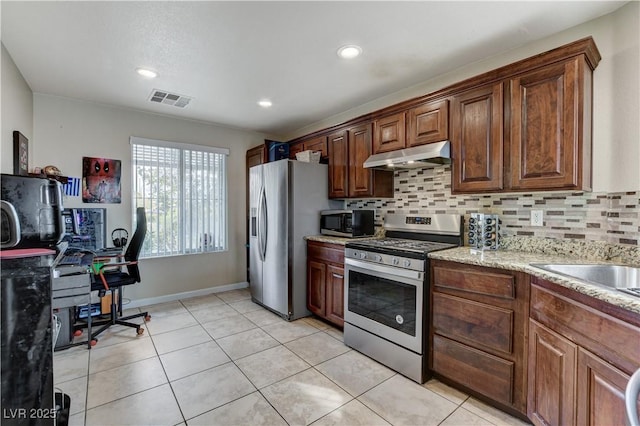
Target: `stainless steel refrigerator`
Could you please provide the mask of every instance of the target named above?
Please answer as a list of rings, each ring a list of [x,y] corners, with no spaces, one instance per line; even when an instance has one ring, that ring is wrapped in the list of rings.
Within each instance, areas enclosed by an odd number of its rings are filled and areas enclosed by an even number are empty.
[[[328,199],[328,169],[327,165],[288,160],[282,160],[252,167],[249,172],[250,186],[250,252],[249,256],[250,278],[250,291],[254,301],[290,320],[311,315],[306,306],[306,244],[303,236],[319,234],[319,211],[341,206]]]

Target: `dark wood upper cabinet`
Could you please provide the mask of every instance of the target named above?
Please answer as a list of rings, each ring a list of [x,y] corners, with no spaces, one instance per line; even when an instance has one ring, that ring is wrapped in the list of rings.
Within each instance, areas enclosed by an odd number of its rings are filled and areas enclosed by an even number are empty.
[[[370,124],[365,124],[348,130],[349,174],[348,185],[350,197],[365,197],[373,195],[373,170],[364,168],[363,165],[366,160],[372,153],[371,136],[371,128]]]
[[[591,73],[583,58],[579,57],[566,62],[547,66],[535,71],[514,77],[510,81],[511,110],[510,115],[510,188],[516,190],[555,189],[573,189],[590,190],[591,184]]]
[[[325,137],[330,166],[333,198],[393,196],[393,188],[386,190],[389,179],[384,174],[361,169],[364,153],[375,154],[446,140],[451,140],[452,172],[452,193],[480,193],[517,191],[592,190],[592,77],[601,57],[592,38],[588,37],[453,84],[440,90],[360,116],[341,124],[292,140],[291,158],[295,158],[294,148],[321,150]],[[340,140],[332,155],[332,139],[337,135]],[[334,156],[338,161],[347,161],[331,167],[331,160]],[[358,129],[372,124],[369,133]],[[352,148],[349,141],[354,138],[355,144]]]
[[[267,161],[267,154],[265,145],[261,145],[247,150],[246,155],[246,160],[247,176],[248,174],[248,169],[256,165],[262,164]]]
[[[365,169],[363,165],[365,161],[372,153],[372,126],[370,122],[335,132],[328,136],[329,168],[329,198],[393,197],[393,172],[388,171]]]
[[[348,134],[347,130],[342,130],[328,136],[329,172],[329,198],[344,198],[348,197]]]
[[[327,136],[320,136],[290,144],[289,147],[289,158],[295,160],[297,153],[308,150],[321,152],[321,158],[328,159],[328,151]]]
[[[430,101],[397,113],[374,120],[373,149],[374,154],[402,149],[449,139],[449,106],[448,99],[435,101]]]
[[[404,148],[406,143],[405,136],[405,126],[406,128],[405,112],[402,112],[378,119],[374,121],[373,153],[379,153],[392,151]]]
[[[296,154],[299,152],[304,151],[304,147],[303,143],[299,142],[301,143],[290,144],[289,147],[289,158],[295,160],[296,158]]]
[[[407,141],[406,146],[409,147],[448,140],[449,136],[449,104],[447,99],[443,100],[428,102],[410,109],[407,113],[408,119]]]
[[[453,192],[469,192],[500,191],[503,187],[503,83],[495,83],[481,88],[462,93],[452,98],[452,176],[452,186]]]
[[[303,142],[303,146],[304,150],[318,151],[321,152],[321,158],[328,158],[327,139],[326,135],[325,136],[317,137]]]

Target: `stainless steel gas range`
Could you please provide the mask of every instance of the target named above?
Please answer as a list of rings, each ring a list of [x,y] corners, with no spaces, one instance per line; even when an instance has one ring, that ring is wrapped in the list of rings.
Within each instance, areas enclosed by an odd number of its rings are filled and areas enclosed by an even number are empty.
[[[386,235],[385,239],[348,242],[345,248],[345,282],[344,343],[416,381],[423,384],[428,378],[427,360],[428,356],[429,290],[429,267],[428,252],[460,246],[463,240],[462,217],[458,215],[409,215],[387,214],[384,224]]]

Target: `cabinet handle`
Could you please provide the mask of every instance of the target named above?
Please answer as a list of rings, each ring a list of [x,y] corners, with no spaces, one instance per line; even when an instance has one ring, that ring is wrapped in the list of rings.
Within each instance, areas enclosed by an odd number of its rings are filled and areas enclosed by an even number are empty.
[[[343,279],[344,277],[343,275],[335,274],[337,273],[332,273],[333,276],[337,278]]]

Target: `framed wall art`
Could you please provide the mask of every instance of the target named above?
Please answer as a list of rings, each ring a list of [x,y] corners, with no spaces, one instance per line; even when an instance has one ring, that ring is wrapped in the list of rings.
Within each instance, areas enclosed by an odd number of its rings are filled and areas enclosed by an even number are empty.
[[[82,199],[84,203],[121,203],[121,160],[91,157],[83,157],[82,194]]]
[[[14,175],[28,175],[28,140],[23,134],[18,131],[13,131],[13,135],[14,149],[13,153],[14,159]]]

